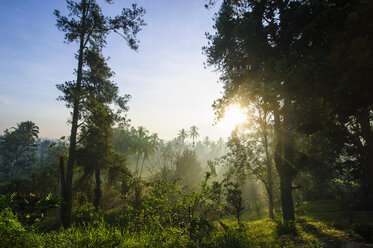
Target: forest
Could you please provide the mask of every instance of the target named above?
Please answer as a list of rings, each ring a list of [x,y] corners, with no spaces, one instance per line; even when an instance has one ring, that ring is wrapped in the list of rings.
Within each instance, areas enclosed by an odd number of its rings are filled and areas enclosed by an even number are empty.
[[[104,49],[110,46],[109,36],[119,35],[125,48],[135,51],[141,46],[139,35],[145,26],[146,9],[134,3],[115,16],[104,15],[103,6],[112,5],[120,9],[123,2],[111,0],[66,0],[67,11],[54,10],[55,27],[63,33],[65,45],[79,48],[70,56],[76,60],[70,67],[74,77],[56,85],[60,95],[52,96],[65,105],[69,112],[69,135],[57,139],[39,137],[39,126],[32,120],[24,120],[0,133],[0,247],[238,247],[373,247],[373,14],[373,0],[199,0],[205,12],[215,11],[213,31],[205,34],[206,46],[201,47],[206,67],[216,73],[223,90],[221,96],[211,103],[217,122],[224,119],[234,107],[245,114],[241,123],[228,116],[236,125],[228,138],[212,138],[202,132],[198,124],[181,126],[173,139],[162,139],[147,126],[135,126],[128,116],[131,98],[129,94],[121,95],[119,86],[113,79],[115,74]]]

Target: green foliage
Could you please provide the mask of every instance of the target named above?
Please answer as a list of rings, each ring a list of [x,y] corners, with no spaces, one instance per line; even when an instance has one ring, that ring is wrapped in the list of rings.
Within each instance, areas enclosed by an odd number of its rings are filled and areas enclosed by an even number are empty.
[[[92,203],[88,201],[87,197],[84,193],[80,192],[77,192],[74,198],[72,213],[74,223],[78,225],[89,224],[89,223],[93,224],[97,224],[101,221],[102,217],[99,211],[94,207]]]
[[[200,164],[197,159],[196,154],[195,152],[189,149],[185,149],[181,155],[177,156],[175,164],[176,165],[175,170],[175,178],[181,178],[180,183],[181,185],[190,187],[194,187],[198,185],[198,184],[202,179],[202,169]]]
[[[18,220],[16,215],[14,215],[10,208],[5,208],[0,211],[0,247],[24,247],[26,243],[25,239],[24,238],[26,232],[24,228]]]
[[[209,240],[212,230],[213,232],[213,225],[206,219],[202,216],[203,217],[194,217],[191,221],[190,225],[189,226],[189,235],[190,237],[195,243],[200,244],[205,240]]]
[[[182,217],[180,211],[180,206],[177,204],[179,203],[176,199],[176,193],[178,192],[174,184],[169,184],[164,181],[160,180],[158,181],[154,181],[148,184],[148,190],[142,204],[144,217],[146,223],[152,223],[159,228],[163,229],[166,226],[170,226],[177,225],[180,221]]]
[[[3,179],[1,180],[8,181],[22,176],[25,177],[28,173],[31,165],[35,163],[34,153],[36,149],[36,145],[35,143],[39,132],[39,128],[31,121],[26,121],[18,124],[10,130],[6,129],[0,139],[0,175]]]
[[[276,222],[274,234],[276,239],[277,239],[285,235],[298,236],[298,232],[295,223],[292,221],[283,221],[278,219],[274,221]]]
[[[213,240],[214,247],[221,248],[230,248],[253,247],[253,243],[246,234],[241,230],[243,229],[228,228],[226,231],[218,233],[218,234]]]
[[[47,211],[59,207],[62,200],[60,198],[49,193],[49,194],[38,192],[23,194],[19,194],[15,193],[11,194],[1,195],[0,200],[0,209],[9,208],[16,213],[20,220],[25,224],[32,224],[36,221],[39,221],[46,216]]]
[[[230,204],[226,206],[227,211],[232,214],[236,217],[238,223],[240,224],[240,217],[242,214],[242,210],[244,210],[242,198],[242,192],[238,183],[234,183],[230,182],[224,185],[227,190],[227,195],[226,199],[228,204]]]

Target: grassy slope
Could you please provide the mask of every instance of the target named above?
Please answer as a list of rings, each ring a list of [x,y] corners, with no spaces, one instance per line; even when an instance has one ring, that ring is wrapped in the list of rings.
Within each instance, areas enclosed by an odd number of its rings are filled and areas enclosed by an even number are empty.
[[[20,235],[18,238],[19,244],[8,247],[117,247],[232,247],[341,247],[345,244],[353,241],[358,242],[363,242],[362,237],[353,232],[352,227],[348,222],[346,217],[346,213],[342,211],[337,202],[329,201],[319,201],[315,202],[304,202],[297,210],[296,226],[299,234],[298,238],[288,237],[277,240],[275,233],[276,224],[271,220],[265,218],[261,219],[254,213],[246,213],[243,217],[243,228],[239,229],[237,223],[231,218],[225,218],[221,220],[226,226],[227,232],[216,220],[214,231],[209,237],[205,237],[201,243],[190,240],[189,236],[184,234],[183,230],[176,228],[168,228],[156,231],[144,230],[139,233],[133,233],[103,224],[96,226],[77,227],[43,234],[39,233],[30,232],[24,236]],[[357,224],[373,225],[373,212],[354,212],[354,223]]]
[[[353,224],[350,224],[346,216],[348,215],[341,207],[337,201],[324,200],[323,201],[309,202],[304,202],[297,208],[296,225],[299,236],[298,238],[308,243],[312,243],[316,241],[320,241],[335,247],[340,247],[344,244],[352,242],[367,243],[362,237],[353,231],[353,225],[360,224],[373,226],[373,212],[359,211],[353,211]],[[266,241],[275,242],[274,237],[275,223],[268,219],[260,219],[257,215],[245,213],[243,216],[243,222],[247,229],[247,235],[261,241]],[[237,226],[231,218],[226,218],[222,221],[229,226]]]

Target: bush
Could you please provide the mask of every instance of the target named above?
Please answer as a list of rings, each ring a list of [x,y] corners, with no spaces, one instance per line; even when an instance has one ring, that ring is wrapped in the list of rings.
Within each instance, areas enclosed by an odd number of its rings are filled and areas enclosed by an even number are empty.
[[[253,245],[248,236],[240,229],[229,228],[223,232],[219,233],[218,234],[214,239],[213,242],[213,247],[220,248],[237,248],[252,247]]]
[[[210,222],[209,222],[204,218],[200,218],[194,217],[191,221],[189,228],[189,232],[190,236],[191,239],[198,242],[199,244],[205,238],[210,237],[210,235],[213,229],[213,227]]]
[[[17,218],[9,208],[6,208],[0,211],[0,247],[22,247],[25,245],[24,242],[24,237],[26,233],[25,229],[23,227]]]
[[[80,192],[75,195],[73,205],[73,220],[75,224],[80,225],[91,223],[91,224],[98,223],[102,220],[102,217],[100,213],[95,208],[92,203],[89,202],[85,194]]]

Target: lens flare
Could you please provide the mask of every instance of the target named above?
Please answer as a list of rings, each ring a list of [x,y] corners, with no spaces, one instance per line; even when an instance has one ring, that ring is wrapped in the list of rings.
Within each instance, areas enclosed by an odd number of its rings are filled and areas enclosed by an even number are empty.
[[[230,132],[234,130],[236,126],[241,124],[245,122],[247,118],[247,114],[245,110],[244,110],[238,105],[231,105],[225,110],[224,117],[218,122],[218,126],[219,126],[225,129]]]

